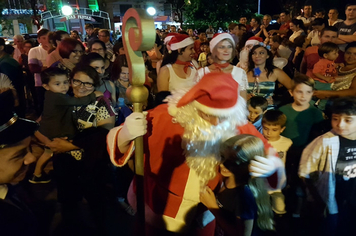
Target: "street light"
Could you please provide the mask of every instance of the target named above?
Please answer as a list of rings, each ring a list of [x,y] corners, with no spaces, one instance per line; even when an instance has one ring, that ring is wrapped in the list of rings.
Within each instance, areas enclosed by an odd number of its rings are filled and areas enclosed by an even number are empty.
[[[156,14],[156,9],[153,7],[148,7],[147,9],[147,13],[152,16]]]
[[[61,10],[62,10],[62,14],[67,16],[72,15],[73,11],[73,9],[69,6],[63,6]]]

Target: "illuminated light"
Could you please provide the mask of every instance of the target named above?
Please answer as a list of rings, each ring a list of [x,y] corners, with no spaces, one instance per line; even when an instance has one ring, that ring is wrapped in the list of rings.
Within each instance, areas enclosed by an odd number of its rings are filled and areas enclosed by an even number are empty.
[[[147,13],[152,16],[156,14],[156,9],[154,7],[150,7],[148,8],[147,9]]]
[[[68,16],[68,15],[72,15],[73,11],[73,9],[69,6],[63,6],[62,9],[62,14]]]

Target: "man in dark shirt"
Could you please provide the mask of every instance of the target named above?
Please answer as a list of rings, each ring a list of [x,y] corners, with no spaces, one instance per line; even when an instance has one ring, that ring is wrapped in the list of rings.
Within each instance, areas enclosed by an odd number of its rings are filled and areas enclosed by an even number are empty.
[[[339,33],[338,39],[337,39],[335,43],[339,45],[340,50],[345,51],[345,48],[348,43],[356,41],[356,4],[347,4],[345,10],[346,20],[342,22],[336,23],[334,26],[338,29]]]

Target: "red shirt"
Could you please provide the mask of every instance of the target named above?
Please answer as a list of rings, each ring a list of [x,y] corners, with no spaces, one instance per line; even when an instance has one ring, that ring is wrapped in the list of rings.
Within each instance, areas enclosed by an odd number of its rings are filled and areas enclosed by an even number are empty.
[[[307,65],[307,70],[306,75],[311,78],[314,78],[313,71],[314,66],[320,59],[318,52],[318,50],[319,46],[311,46],[313,47],[308,47],[305,51],[304,56],[304,60]],[[343,52],[339,50],[339,55],[337,59],[336,58],[335,63],[344,63],[344,52]]]
[[[193,59],[197,60],[199,56],[202,51],[201,52],[200,48],[202,41],[200,39],[196,39],[198,40],[195,40],[194,44],[195,58]]]
[[[331,61],[327,59],[323,58],[324,59],[321,59],[315,64],[312,72],[314,74],[318,73],[324,76],[328,76],[333,77],[337,76],[337,72],[334,61]],[[320,79],[313,75],[313,79],[319,81],[323,83],[329,83],[325,81]]]

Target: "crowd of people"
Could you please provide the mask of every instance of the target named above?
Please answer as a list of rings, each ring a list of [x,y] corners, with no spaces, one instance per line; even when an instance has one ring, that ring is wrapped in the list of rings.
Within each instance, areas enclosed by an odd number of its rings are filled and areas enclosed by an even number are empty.
[[[142,52],[146,70],[145,86],[150,93],[144,108],[148,114],[132,113],[132,105],[126,91],[130,85],[129,66],[122,40],[112,44],[109,30],[96,28],[91,24],[84,25],[87,36],[83,41],[77,32],[38,30],[38,46],[19,35],[14,36],[14,47],[8,45],[0,38],[0,107],[2,111],[0,129],[0,159],[6,159],[0,167],[0,189],[0,208],[11,195],[11,185],[24,179],[27,166],[32,163],[31,174],[27,179],[32,184],[45,184],[54,181],[58,190],[57,200],[62,206],[63,221],[74,221],[76,204],[84,198],[90,205],[99,228],[104,230],[103,206],[105,187],[108,183],[112,184],[117,202],[127,214],[135,215],[137,209],[135,200],[136,186],[132,173],[134,146],[133,139],[144,135],[146,234],[151,235],[166,235],[167,231],[180,234],[201,235],[286,235],[305,232],[316,235],[345,235],[355,231],[354,220],[355,167],[356,113],[356,5],[345,5],[346,20],[339,19],[337,9],[329,9],[327,20],[323,9],[313,11],[311,4],[303,6],[303,15],[293,16],[285,10],[277,16],[266,15],[249,19],[241,17],[238,23],[229,23],[228,32],[216,33],[212,26],[203,31],[185,30],[172,26],[167,30],[156,30],[156,40],[151,50]],[[35,158],[27,149],[30,145],[30,140],[43,150]],[[32,223],[17,229],[22,236],[25,231],[36,233],[36,223]],[[31,112],[35,113],[37,123],[23,119]],[[46,173],[45,168],[49,161],[53,162],[53,173]],[[17,159],[20,167],[8,166],[7,160]],[[9,223],[4,232],[14,231]],[[18,215],[33,214],[27,210]]]

